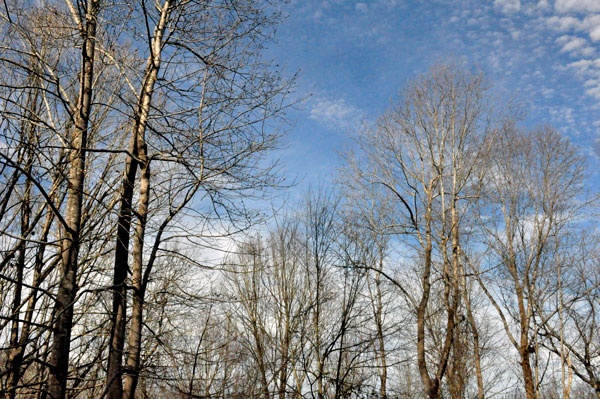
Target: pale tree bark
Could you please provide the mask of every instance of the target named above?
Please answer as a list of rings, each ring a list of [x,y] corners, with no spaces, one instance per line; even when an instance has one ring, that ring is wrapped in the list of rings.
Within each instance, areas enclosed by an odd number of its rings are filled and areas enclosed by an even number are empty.
[[[266,303],[264,299],[266,290],[263,281],[267,273],[268,266],[265,261],[265,255],[262,242],[256,240],[242,245],[238,251],[240,255],[236,262],[237,267],[234,271],[238,276],[233,276],[233,287],[235,295],[235,299],[240,305],[239,317],[243,327],[247,332],[249,346],[248,349],[252,355],[256,369],[259,395],[262,399],[267,399],[271,397],[270,388],[272,382],[277,376],[269,366],[272,361],[268,354],[269,345],[271,338],[266,329],[265,323],[268,316]]]
[[[149,54],[135,111],[130,146],[122,188],[114,266],[114,284],[111,341],[106,389],[112,398],[133,398],[142,366],[140,359],[146,285],[151,278],[154,260],[162,250],[161,245],[169,239],[170,223],[182,212],[191,212],[187,206],[201,190],[212,203],[212,209],[224,208],[227,221],[234,224],[240,220],[249,220],[250,212],[230,199],[242,192],[275,185],[273,169],[261,167],[257,161],[261,153],[274,145],[279,134],[265,132],[263,122],[278,115],[282,106],[271,107],[274,99],[283,94],[287,84],[268,72],[248,71],[255,52],[260,52],[260,44],[254,44],[257,38],[264,39],[260,30],[269,28],[275,21],[263,14],[263,5],[245,1],[208,3],[166,0],[154,11],[141,2],[141,15],[146,19],[148,31],[152,20],[157,20],[153,33],[147,32]],[[132,315],[128,339],[126,367],[122,365],[127,329],[125,325],[129,292],[127,285],[129,260],[131,263],[131,287]],[[151,219],[158,228],[154,233],[149,258],[145,252],[148,235],[146,226]],[[195,231],[182,233],[191,238],[202,234]],[[165,62],[162,58],[166,48],[170,56]],[[164,209],[152,208],[157,202],[163,205]],[[125,376],[125,391],[121,386],[123,372]],[[132,235],[133,214],[137,223]],[[150,173],[150,163],[154,165],[155,174]],[[130,254],[129,245],[132,239],[134,248]],[[133,205],[136,189],[139,195]],[[227,99],[215,101],[215,97]],[[186,228],[178,226],[180,232]]]
[[[83,38],[79,92],[79,97],[74,114],[75,120],[71,143],[72,147],[70,151],[69,160],[68,194],[64,228],[61,246],[62,252],[59,286],[54,310],[55,318],[53,325],[53,335],[49,361],[50,367],[47,388],[50,399],[63,399],[66,395],[73,314],[73,308],[77,293],[77,275],[82,213],[82,203],[84,194],[85,168],[88,128],[92,104],[96,34],[100,3],[99,0],[88,0],[87,5],[84,24],[80,33]]]
[[[568,227],[581,211],[583,205],[575,200],[582,188],[582,158],[560,134],[551,128],[543,127],[530,132],[519,131],[513,124],[507,124],[498,134],[497,150],[492,156],[495,173],[489,176],[486,198],[479,209],[486,222],[482,221],[491,258],[500,269],[500,276],[511,282],[509,287],[503,280],[501,294],[494,294],[486,286],[494,283],[483,279],[477,272],[479,284],[500,316],[507,336],[517,352],[527,399],[538,399],[540,383],[531,362],[538,354],[538,330],[536,326],[536,308],[542,309],[551,292],[547,292],[548,282],[555,279],[554,254],[562,249],[555,239],[566,234]],[[509,298],[513,302],[502,303],[501,298]],[[519,327],[514,335],[512,321]]]
[[[467,315],[467,320],[473,340],[474,362],[477,385],[477,399],[485,399],[485,389],[483,379],[483,374],[481,362],[481,346],[479,330],[476,319],[473,313],[471,300],[466,293],[465,303]],[[466,279],[462,281],[466,287]],[[465,288],[465,294],[467,291]]]
[[[130,361],[134,363],[139,362],[139,347],[141,343],[141,320],[142,304],[140,300],[142,257],[144,234],[149,196],[149,160],[147,160],[145,135],[154,89],[160,69],[164,35],[168,25],[171,12],[175,2],[171,0],[165,0],[160,10],[160,18],[150,39],[150,53],[144,74],[143,83],[138,97],[139,101],[135,116],[135,123],[132,129],[131,138],[122,185],[115,251],[113,283],[113,307],[111,317],[111,335],[107,374],[107,390],[109,399],[119,399],[123,398],[122,367],[123,350],[125,341],[125,326],[127,314],[127,289],[126,284],[129,259],[129,247],[132,211],[132,204],[137,172],[140,162],[142,162],[141,202],[139,220],[138,239],[136,243],[136,255],[134,259],[134,290],[138,290],[134,304],[136,317],[134,319],[135,324],[132,328],[133,344],[132,350],[134,359]],[[127,388],[127,398],[133,397],[137,383],[130,379]]]
[[[598,273],[598,235],[586,229],[575,229],[563,239],[563,249],[556,258],[557,276],[557,308],[544,309],[539,307],[535,308],[543,317],[539,326],[542,346],[560,357],[563,397],[572,396],[573,374],[582,381],[600,397],[600,374],[595,366],[600,352],[598,336],[599,326],[598,312],[600,280]],[[589,204],[595,206],[595,200]],[[587,208],[584,214],[591,211]]]
[[[385,311],[384,294],[382,286],[382,277],[381,273],[383,270],[385,258],[385,251],[383,243],[377,242],[375,250],[376,254],[374,260],[375,266],[372,271],[368,271],[367,275],[374,274],[371,278],[373,283],[368,282],[369,297],[375,325],[375,339],[374,346],[376,347],[375,352],[378,363],[379,383],[379,394],[381,399],[387,399],[387,378],[388,372],[386,344],[387,338],[385,328]]]
[[[456,350],[459,357],[456,340],[462,308],[464,270],[461,248],[465,239],[461,237],[465,209],[471,205],[479,194],[481,183],[480,165],[487,150],[486,138],[491,130],[490,125],[493,120],[482,78],[450,67],[443,66],[434,69],[413,82],[402,94],[398,104],[358,138],[362,153],[350,159],[350,170],[347,179],[348,185],[356,186],[374,202],[380,204],[379,218],[374,218],[366,202],[354,201],[356,205],[367,218],[375,230],[396,236],[405,241],[418,261],[416,268],[419,275],[418,292],[393,279],[395,285],[400,288],[414,310],[416,319],[416,345],[417,365],[425,393],[431,399],[441,398],[442,383],[447,379],[448,364]],[[431,335],[436,330],[431,328],[434,321],[431,313],[437,313],[437,318],[445,320],[435,339]],[[467,375],[468,371],[456,369],[453,375]],[[439,304],[442,313],[434,311],[433,306]],[[434,350],[433,341],[440,343]]]

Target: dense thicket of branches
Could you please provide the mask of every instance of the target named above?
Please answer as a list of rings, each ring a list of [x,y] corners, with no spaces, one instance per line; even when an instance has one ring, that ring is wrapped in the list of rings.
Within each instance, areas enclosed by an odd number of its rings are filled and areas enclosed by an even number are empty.
[[[385,114],[357,134],[354,151],[347,154],[338,185],[307,193],[305,201],[288,206],[266,223],[247,201],[265,197],[281,182],[268,152],[278,146],[292,79],[287,79],[260,55],[280,18],[276,2],[243,0],[5,1],[0,12],[0,307],[0,393],[6,398],[337,398],[600,398],[599,243],[595,222],[597,203],[586,189],[586,159],[561,133],[546,125],[525,131],[489,92],[484,77],[455,67],[440,66],[413,80]]]

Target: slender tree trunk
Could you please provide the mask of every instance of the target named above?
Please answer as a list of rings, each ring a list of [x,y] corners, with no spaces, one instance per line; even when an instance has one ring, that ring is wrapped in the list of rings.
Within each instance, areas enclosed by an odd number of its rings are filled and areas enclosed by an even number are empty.
[[[94,72],[93,68],[95,51],[97,18],[99,10],[99,0],[88,0],[87,5],[84,31],[80,33],[85,37],[82,47],[82,63],[80,81],[80,90],[75,119],[75,125],[70,153],[70,168],[68,180],[68,194],[64,232],[61,245],[62,257],[58,291],[54,311],[55,318],[53,328],[53,336],[49,361],[50,365],[47,390],[51,399],[64,399],[66,394],[73,315],[73,307],[77,292],[76,284],[79,254],[83,196],[85,175],[85,164],[88,128],[92,99]]]
[[[380,371],[380,399],[387,399],[387,364],[385,344],[385,337],[383,327],[383,308],[381,288],[381,274],[377,272],[376,281],[376,287],[377,309],[376,316],[377,336],[379,347]],[[380,270],[384,267],[380,262]],[[381,260],[384,254],[380,254]]]
[[[469,373],[466,369],[467,339],[466,340],[467,329],[458,328],[457,322],[461,305],[461,299],[465,297],[466,289],[466,284],[463,283],[465,276],[461,255],[459,223],[460,223],[457,192],[456,174],[454,174],[453,191],[451,206],[451,229],[450,231],[451,239],[452,261],[451,259],[452,271],[448,273],[448,285],[451,290],[448,313],[451,318],[449,325],[453,325],[452,336],[452,342],[451,349],[453,353],[452,362],[452,371],[453,377],[449,383],[452,396],[456,398],[463,398],[466,387],[466,377]]]
[[[129,151],[132,156],[127,157],[124,177],[122,183],[115,252],[113,280],[113,301],[111,319],[109,351],[107,373],[107,385],[108,399],[121,399],[123,391],[121,377],[121,370],[122,356],[125,338],[126,308],[126,281],[128,269],[128,259],[132,208],[132,201],[136,174],[138,166],[137,155],[137,143],[136,136],[132,134]]]
[[[291,337],[293,333],[292,329],[289,311],[290,307],[287,305],[291,298],[285,298],[284,302],[285,314],[284,338],[281,353],[281,367],[279,373],[279,391],[278,393],[279,399],[286,399],[287,382],[289,377],[289,373],[290,355]]]
[[[531,367],[531,360],[530,356],[531,352],[531,344],[528,337],[529,327],[529,319],[525,301],[525,295],[523,285],[519,283],[519,278],[517,268],[513,260],[510,264],[510,271],[514,279],[516,296],[518,306],[520,322],[520,335],[518,349],[520,356],[520,361],[524,382],[527,399],[537,399],[537,391],[533,375],[533,371]],[[510,254],[512,255],[513,252],[511,247]],[[527,283],[528,279],[525,279],[525,283]],[[513,255],[510,259],[514,259]]]
[[[474,359],[478,393],[477,399],[484,399],[485,395],[481,365],[481,359],[479,338],[479,334],[475,319],[471,307],[470,301],[467,297],[465,300],[467,309],[467,314],[468,320],[473,338]]]
[[[429,208],[426,216],[427,222],[425,236],[426,244],[424,249],[425,255],[423,273],[421,279],[423,292],[417,308],[417,360],[420,376],[427,396],[431,399],[439,399],[439,380],[430,377],[427,365],[425,343],[425,330],[426,314],[431,288],[431,284],[430,279],[432,263],[431,255],[432,251],[431,232],[430,224],[431,222],[431,212]]]
[[[521,359],[520,360],[524,381],[526,394],[526,399],[537,399],[536,390],[531,363],[530,355],[531,351],[530,347],[531,347],[528,336],[528,328],[527,317],[524,303],[524,294],[521,286],[519,284],[516,291],[521,321],[520,326],[521,331],[520,332],[519,351]]]
[[[139,374],[143,317],[143,308],[145,293],[145,284],[143,284],[143,253],[146,223],[150,198],[150,164],[147,158],[145,144],[140,142],[140,158],[142,162],[140,189],[140,207],[137,213],[138,223],[134,239],[132,277],[132,286],[133,290],[132,301],[132,310],[131,323],[128,342],[129,352],[127,363],[127,367],[129,372],[125,377],[124,397],[127,399],[134,399],[135,391],[137,386]]]
[[[118,219],[113,278],[113,307],[111,317],[111,334],[107,372],[107,384],[106,389],[109,399],[123,399],[122,371],[123,351],[126,335],[125,331],[127,298],[126,279],[127,279],[133,196],[137,171],[139,165],[140,145],[145,146],[145,133],[155,84],[157,79],[161,61],[162,45],[162,40],[175,0],[165,0],[162,7],[160,20],[155,29],[151,44],[150,55],[146,67],[129,148],[130,152],[127,157],[121,192],[120,207]],[[130,381],[128,388],[130,394],[134,394],[137,383],[137,377],[136,382]],[[139,300],[139,292],[138,299],[134,299],[137,313],[142,312],[142,304]],[[139,348],[129,348],[133,350],[139,358]]]
[[[10,349],[6,366],[9,372],[7,380],[9,388],[6,397],[12,399],[16,397],[17,390],[16,389],[21,376],[21,371],[23,356],[23,349],[19,338],[20,312],[22,304],[22,293],[24,272],[26,264],[27,241],[26,238],[30,232],[31,206],[31,194],[32,184],[31,179],[27,178],[21,204],[21,224],[20,229],[21,241],[18,249],[18,253],[16,265],[17,274],[13,297],[11,316],[13,319],[11,325],[9,344]],[[25,151],[28,153],[25,168],[27,175],[31,174],[33,162],[33,144],[35,128],[29,128],[29,148]],[[28,108],[33,110],[35,100],[29,95]]]
[[[317,374],[317,379],[318,399],[324,399],[324,386],[323,382],[324,374],[324,359],[322,358],[321,347],[320,315],[321,307],[321,272],[318,259],[317,258],[316,263],[317,275],[316,288],[315,310],[313,323],[315,335],[315,341],[316,359],[318,367]]]
[[[16,282],[13,295],[13,299],[11,315],[13,319],[11,325],[11,331],[9,341],[10,350],[7,363],[8,375],[8,385],[9,389],[6,398],[13,399],[16,397],[18,383],[21,376],[21,365],[23,357],[23,352],[20,343],[19,336],[20,312],[22,297],[23,277],[26,259],[26,242],[25,237],[28,233],[30,215],[31,211],[30,206],[30,201],[31,181],[27,179],[25,191],[23,196],[21,216],[21,234],[22,238],[18,253],[16,266],[17,270]],[[31,169],[31,155],[26,169]]]
[[[288,375],[287,364],[287,360],[283,359],[284,364],[282,364],[280,372],[279,385],[279,391],[278,393],[279,399],[285,399],[286,395],[286,391]]]

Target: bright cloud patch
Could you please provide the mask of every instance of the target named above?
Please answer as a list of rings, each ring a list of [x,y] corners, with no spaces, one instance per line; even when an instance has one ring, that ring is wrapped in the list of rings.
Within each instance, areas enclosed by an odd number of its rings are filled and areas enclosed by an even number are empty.
[[[578,29],[582,23],[577,18],[571,17],[565,17],[553,16],[549,18],[548,17],[547,22],[548,26],[553,29],[559,31],[568,31],[572,29]]]
[[[595,86],[587,89],[585,91],[586,94],[597,99],[600,99],[600,88],[599,86]]]
[[[521,4],[520,0],[494,0],[494,7],[504,13],[512,13],[517,12],[521,9]]]
[[[546,22],[549,27],[557,31],[565,32],[570,31],[579,31],[587,33],[592,41],[596,42],[600,41],[600,14],[594,14],[588,16],[581,20],[577,18],[569,16],[553,16],[546,19]],[[600,0],[597,0],[599,5],[600,5]]]
[[[539,0],[537,4],[537,7],[540,9],[548,9],[550,6],[548,0]]]
[[[600,0],[556,0],[555,5],[555,9],[559,12],[563,13],[568,12],[600,12]]]
[[[322,99],[316,99],[310,111],[310,118],[317,120],[323,123],[336,126],[336,127],[347,128],[357,123],[364,117],[364,113],[356,107],[348,103],[343,99],[338,99],[334,100],[321,98]]]
[[[583,20],[581,24],[581,28],[589,34],[591,39],[595,42],[600,40],[600,14],[595,14],[597,15],[592,15],[587,17]],[[598,4],[600,4],[600,0],[598,0]]]
[[[368,7],[367,4],[360,2],[355,5],[355,9],[360,12],[366,12],[368,11]]]
[[[590,38],[595,42],[600,40],[600,26],[598,26],[590,31]]]
[[[597,68],[600,68],[600,58],[595,60],[581,60],[568,64],[567,67],[575,70],[578,74],[583,75],[590,72]]]
[[[565,36],[561,36],[556,40],[558,44],[562,45],[561,52],[571,52],[585,46],[587,44],[586,40],[579,37]]]
[[[573,70],[576,76],[580,79],[584,81],[585,93],[590,96],[600,100],[600,58],[595,59],[584,59],[567,64],[567,68]]]
[[[564,35],[560,37],[556,40],[556,43],[562,46],[560,52],[565,53],[569,53],[572,55],[576,55],[591,56],[595,51],[594,47],[589,46],[587,40],[580,37]]]

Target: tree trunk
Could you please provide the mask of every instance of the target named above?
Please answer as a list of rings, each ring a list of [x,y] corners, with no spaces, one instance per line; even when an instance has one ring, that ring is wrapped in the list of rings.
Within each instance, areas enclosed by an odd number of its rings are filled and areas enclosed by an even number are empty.
[[[111,334],[107,374],[107,382],[106,389],[109,399],[121,399],[123,395],[122,370],[123,350],[126,336],[125,332],[127,297],[126,282],[128,270],[129,247],[132,213],[132,205],[135,182],[139,161],[140,144],[145,146],[145,133],[154,87],[156,82],[161,61],[162,40],[174,1],[170,0],[165,0],[161,13],[161,18],[155,29],[152,41],[150,54],[145,71],[131,139],[122,184],[116,246],[113,276],[113,307],[111,317]],[[132,394],[135,390],[135,385],[130,385],[129,389]],[[140,307],[136,311],[141,312],[141,302],[134,305]],[[130,350],[139,352],[139,348],[130,348]]]
[[[85,164],[88,128],[92,99],[94,73],[93,69],[95,49],[97,18],[99,10],[99,0],[88,0],[87,5],[85,27],[85,31],[81,32],[84,37],[84,42],[82,46],[82,61],[79,98],[75,118],[75,125],[70,153],[70,168],[68,180],[68,194],[64,232],[61,243],[62,257],[58,291],[54,311],[55,318],[53,326],[53,336],[49,361],[50,365],[47,386],[49,396],[53,399],[64,399],[66,394],[72,324],[73,320],[73,307],[77,292],[76,280],[77,275],[82,213],[82,208],[85,174]]]
[[[143,253],[146,223],[150,198],[150,164],[147,158],[145,144],[140,142],[140,157],[142,164],[140,190],[140,207],[137,213],[138,219],[138,223],[134,240],[132,278],[132,286],[133,290],[131,323],[128,342],[129,352],[127,363],[128,373],[125,378],[124,398],[129,399],[134,399],[135,391],[137,386],[139,374],[143,317],[143,308],[145,292],[145,284],[143,284]]]
[[[521,356],[521,363],[524,380],[525,385],[526,397],[528,399],[537,399],[535,384],[533,377],[533,374],[530,363],[530,357],[529,350],[526,346],[522,351]]]
[[[478,393],[477,399],[484,399],[485,395],[481,365],[481,357],[480,350],[479,335],[475,319],[471,309],[470,300],[466,297],[467,315],[469,324],[471,328],[473,339],[474,359]]]
[[[132,214],[132,201],[135,181],[138,165],[138,160],[128,155],[125,173],[122,183],[120,205],[117,230],[117,239],[115,247],[115,254],[113,280],[113,301],[111,317],[111,334],[109,348],[107,375],[107,385],[108,399],[121,399],[123,390],[120,373],[125,336],[126,308],[126,281],[128,269],[128,259],[130,235],[130,229]],[[137,141],[135,135],[132,135],[129,150],[131,154],[137,158]]]
[[[380,373],[380,399],[387,399],[387,367],[385,343],[385,339],[383,321],[383,308],[381,288],[381,274],[377,272],[376,283],[377,310],[375,320],[376,320],[377,332],[377,337],[379,345]],[[379,259],[383,259],[383,255],[381,254]],[[384,265],[380,264],[380,269],[382,269]]]
[[[18,253],[16,265],[17,274],[13,297],[11,316],[12,319],[9,343],[10,348],[6,367],[8,371],[8,391],[6,397],[9,399],[15,399],[17,391],[16,388],[20,379],[23,356],[23,346],[19,337],[20,311],[22,304],[22,298],[23,278],[26,262],[27,243],[26,238],[30,233],[31,205],[31,195],[32,183],[31,179],[27,178],[21,203],[21,230],[20,228],[21,241],[18,249]],[[28,132],[29,136],[28,141],[30,145],[27,151],[27,159],[25,165],[25,170],[27,175],[31,174],[33,162],[33,154],[32,152],[35,129],[31,127]],[[28,104],[28,108],[33,110],[37,101],[30,94]],[[22,130],[25,130],[25,125]]]
[[[25,267],[26,255],[26,242],[25,238],[28,233],[29,227],[30,211],[30,201],[31,181],[27,179],[25,192],[23,196],[21,216],[21,234],[22,240],[18,252],[16,267],[17,273],[14,291],[11,315],[12,321],[9,342],[10,349],[7,364],[6,366],[9,372],[8,377],[8,392],[6,396],[9,399],[14,399],[17,393],[16,388],[21,375],[21,365],[23,357],[23,353],[19,338],[19,318],[22,298],[23,276]],[[27,169],[31,170],[31,163],[28,162]]]
[[[427,396],[431,399],[439,399],[439,380],[430,377],[427,365],[425,343],[425,330],[426,314],[431,288],[431,284],[430,279],[432,263],[431,255],[432,251],[431,232],[430,224],[431,222],[431,213],[429,209],[426,216],[427,222],[425,235],[426,239],[424,267],[421,279],[423,290],[420,301],[417,308],[417,360],[420,376]]]

